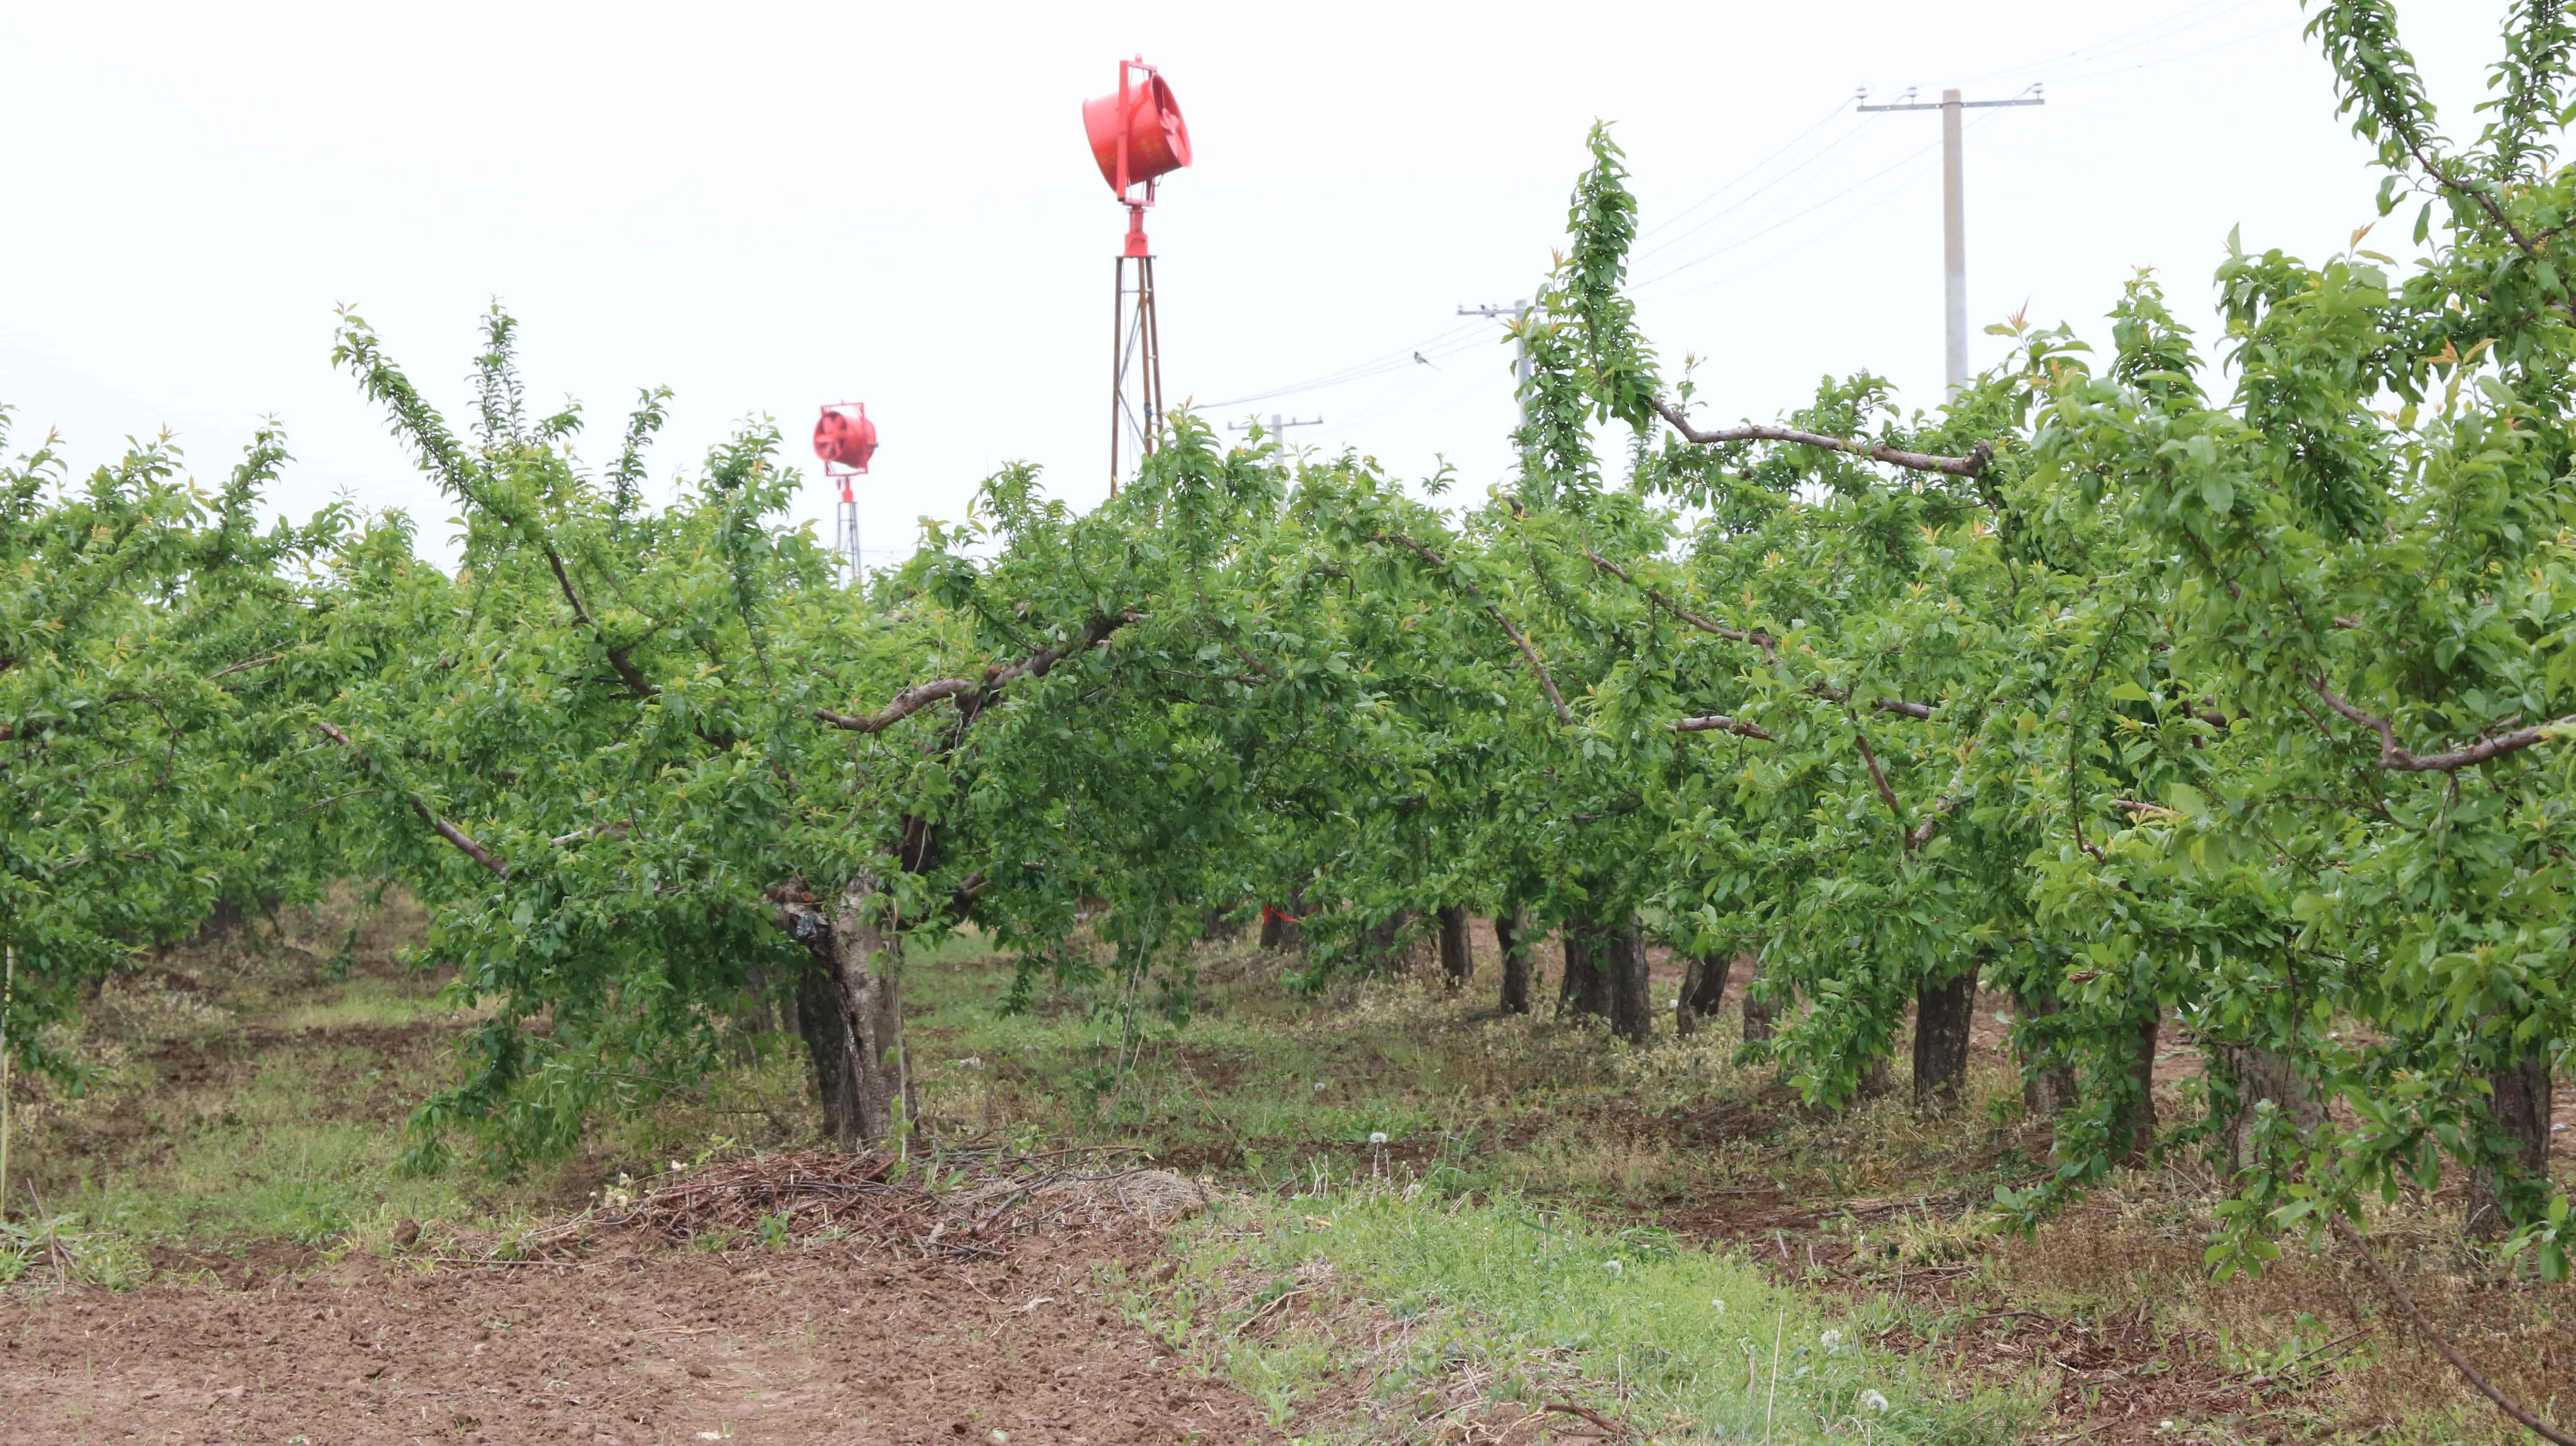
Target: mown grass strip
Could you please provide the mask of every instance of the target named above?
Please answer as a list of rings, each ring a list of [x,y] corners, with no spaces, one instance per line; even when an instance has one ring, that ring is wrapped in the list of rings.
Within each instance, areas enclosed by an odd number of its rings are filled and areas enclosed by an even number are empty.
[[[1546,1413],[1561,1433],[1592,1412],[1656,1441],[1796,1443],[1829,1439],[1967,1446],[2018,1440],[2041,1411],[2030,1387],[1969,1382],[1868,1344],[1883,1312],[1832,1313],[1824,1300],[1770,1283],[1752,1266],[1651,1231],[1610,1232],[1506,1198],[1484,1203],[1369,1182],[1294,1198],[1235,1200],[1184,1229],[1184,1267],[1151,1312],[1211,1370],[1262,1401],[1275,1423],[1302,1441],[1467,1440],[1471,1424],[1489,1431]]]

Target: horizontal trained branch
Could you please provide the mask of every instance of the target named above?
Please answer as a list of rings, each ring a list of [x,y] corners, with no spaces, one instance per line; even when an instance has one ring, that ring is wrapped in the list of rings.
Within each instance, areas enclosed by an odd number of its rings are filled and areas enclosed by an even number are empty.
[[[2388,771],[2456,773],[2459,769],[2477,766],[2550,740],[2563,730],[2576,729],[2576,714],[2539,725],[2499,734],[2463,748],[2421,756],[2397,744],[2393,724],[2360,710],[2331,691],[2320,676],[2309,680],[2312,688],[2329,707],[2350,721],[2373,730],[2382,742],[2378,765]]]
[[[1122,626],[1141,615],[1129,612],[1118,615],[1096,617],[1086,625],[1079,640],[1065,647],[1044,647],[1013,663],[988,667],[980,681],[953,677],[920,684],[897,695],[884,710],[872,715],[853,715],[819,707],[811,710],[814,717],[835,727],[862,733],[877,733],[942,699],[958,698],[970,717],[991,702],[991,694],[1022,677],[1043,677],[1063,658],[1096,647]]]
[[[1679,732],[1723,732],[1765,741],[1773,741],[1776,735],[1750,722],[1723,715],[1707,715],[1696,717],[1687,717],[1676,721],[1673,726]]]
[[[1991,459],[1992,445],[1981,441],[1965,457],[1929,454],[1783,427],[1750,424],[1707,431],[1693,427],[1680,410],[1658,396],[1650,403],[1686,440],[1694,444],[1709,445],[1748,441],[1781,442],[1839,452],[1912,470],[1967,476],[1979,475]]]

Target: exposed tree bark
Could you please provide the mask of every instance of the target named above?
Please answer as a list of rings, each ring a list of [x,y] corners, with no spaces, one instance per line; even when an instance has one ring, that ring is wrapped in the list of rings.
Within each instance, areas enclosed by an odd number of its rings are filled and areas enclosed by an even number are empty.
[[[1244,925],[1228,917],[1229,909],[1212,907],[1206,910],[1203,918],[1202,939],[1209,941],[1219,941],[1240,938],[1244,931]]]
[[[1494,924],[1501,961],[1500,1008],[1504,1013],[1526,1015],[1531,1012],[1533,960],[1530,934],[1526,912],[1518,908],[1495,915]]]
[[[1612,924],[1587,920],[1570,921],[1565,929],[1565,951],[1572,1012],[1604,1016],[1617,1036],[1639,1044],[1650,1038],[1652,1013],[1643,933],[1633,915]]]
[[[2136,1026],[2125,1070],[2129,1097],[2118,1118],[2113,1148],[2120,1149],[2118,1142],[2125,1133],[2122,1163],[2131,1168],[2147,1168],[2152,1162],[2157,1122],[2153,1093],[2153,1073],[2161,1025],[2161,1010],[2147,1014]]]
[[[1644,936],[1638,920],[1632,914],[1610,931],[1604,960],[1610,965],[1611,993],[1610,1016],[1613,1032],[1633,1044],[1644,1044],[1651,1039],[1653,1016],[1649,971]]]
[[[2492,1146],[2500,1136],[2508,1152],[2504,1159],[2474,1169],[2469,1182],[2466,1229],[2472,1239],[2498,1240],[2525,1221],[2525,1202],[2517,1197],[2545,1195],[2553,1086],[2550,1056],[2544,1043],[2534,1042],[2514,1063],[2485,1073],[2491,1091],[2486,1130]]]
[[[2046,1062],[2034,1047],[2022,1041],[2017,1029],[2015,1049],[2022,1080],[2025,1114],[2032,1118],[2052,1117],[2073,1105],[2078,1097],[2077,1076],[2072,1066],[2062,1061]],[[2062,1010],[2062,1003],[2050,993],[2014,994],[2016,1016],[2025,1020],[2055,1015]]]
[[[842,1149],[853,1149],[859,1143],[855,1128],[859,1116],[847,1065],[850,1049],[846,1027],[838,1007],[835,983],[819,954],[799,974],[792,1006],[796,1028],[806,1047],[811,1071],[809,1078],[822,1113],[825,1136]]]
[[[825,980],[814,1013],[826,1007],[839,1021],[840,1101],[843,1113],[834,1137],[846,1147],[875,1143],[893,1135],[899,1115],[911,1116],[903,1063],[899,985],[900,935],[879,916],[884,906],[875,877],[862,873],[849,879],[826,913],[818,900],[787,886],[770,891],[782,926],[812,951]],[[819,1022],[803,1025],[810,1049],[832,1046],[831,1031]],[[818,1075],[829,1123],[834,1096],[832,1075],[817,1057]]]
[[[2321,1120],[2323,1112],[2305,1078],[2297,1073],[2286,1055],[2248,1045],[2222,1044],[2215,1047],[2210,1056],[2214,1074],[2225,1081],[2235,1094],[2235,1103],[2221,1138],[2227,1177],[2232,1180],[2250,1161],[2258,1106],[2267,1099],[2303,1130]]]
[[[1657,396],[1650,405],[1690,443],[1704,445],[1749,441],[1783,442],[1836,451],[1909,469],[1963,476],[1978,476],[1992,456],[1991,443],[1980,441],[1966,455],[1957,457],[1914,452],[1889,446],[1775,426],[1752,424],[1706,431],[1693,427],[1679,409]]]
[[[1610,1012],[1608,973],[1598,957],[1599,943],[1598,928],[1581,921],[1568,921],[1562,928],[1563,963],[1558,1010],[1559,1016],[1590,1015],[1606,1018]]]
[[[1473,972],[1472,947],[1467,910],[1460,905],[1443,905],[1438,908],[1438,950],[1444,979],[1451,990],[1461,989],[1471,980]]]
[[[1689,960],[1675,1015],[1677,1034],[1687,1037],[1696,1034],[1701,1019],[1714,1017],[1721,1008],[1734,961],[1730,953],[1695,957]]]
[[[1913,1062],[1914,1070],[1913,1094],[1916,1111],[1929,1114],[1946,1113],[1956,1108],[1964,1097],[1978,971],[1973,965],[1950,980],[1918,986]]]
[[[1766,973],[1762,959],[1757,955],[1750,960],[1742,1002],[1742,1039],[1747,1044],[1768,1042],[1774,1038],[1777,1010],[1756,998],[1756,988]]]

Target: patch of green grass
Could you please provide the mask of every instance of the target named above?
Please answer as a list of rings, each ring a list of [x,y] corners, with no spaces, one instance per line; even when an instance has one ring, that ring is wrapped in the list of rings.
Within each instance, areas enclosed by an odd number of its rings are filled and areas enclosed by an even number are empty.
[[[1587,1407],[1665,1441],[1793,1443],[1839,1439],[1960,1446],[2015,1441],[2039,1415],[2031,1389],[1962,1385],[1868,1342],[1895,1319],[1880,1308],[1835,1315],[1818,1298],[1769,1283],[1753,1267],[1646,1230],[1606,1231],[1509,1197],[1482,1203],[1372,1182],[1290,1199],[1261,1198],[1225,1205],[1183,1231],[1186,1266],[1163,1303],[1139,1305],[1147,1319],[1177,1310],[1204,1366],[1262,1401],[1283,1429],[1325,1425],[1324,1441],[1435,1438],[1442,1422],[1515,1420],[1557,1400]]]

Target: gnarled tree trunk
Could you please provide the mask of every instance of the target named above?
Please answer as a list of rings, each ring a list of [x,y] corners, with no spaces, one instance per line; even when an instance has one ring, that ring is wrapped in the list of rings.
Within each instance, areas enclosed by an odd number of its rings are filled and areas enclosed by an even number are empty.
[[[1615,923],[1580,920],[1569,922],[1564,931],[1568,997],[1567,1009],[1573,1013],[1598,1015],[1607,1019],[1616,1035],[1639,1044],[1650,1036],[1652,1014],[1643,935],[1633,916]]]
[[[874,875],[854,875],[827,905],[793,884],[770,891],[781,925],[811,951],[817,965],[799,991],[799,1028],[813,1054],[828,1132],[846,1149],[875,1143],[893,1136],[899,1115],[910,1116],[910,1105],[903,1063],[899,985],[900,937],[880,921],[884,904]]]
[[[1675,1012],[1676,1034],[1687,1037],[1695,1034],[1701,1019],[1714,1017],[1721,1007],[1734,961],[1732,954],[1693,957],[1687,963],[1685,977]]]
[[[1437,911],[1438,951],[1444,979],[1450,989],[1461,989],[1471,980],[1473,971],[1472,947],[1467,912],[1463,906],[1443,905]]]
[[[1503,1013],[1525,1015],[1531,1012],[1531,999],[1533,964],[1530,933],[1526,911],[1514,909],[1496,915],[1494,921],[1501,967],[1499,1006]]]
[[[2472,1239],[2497,1240],[2524,1222],[2522,1195],[2546,1196],[2547,1164],[2553,1102],[2551,1060],[2544,1043],[2534,1042],[2509,1066],[2485,1072],[2491,1092],[2488,1104],[2487,1134],[2503,1137],[2510,1152],[2504,1160],[2474,1169],[2469,1183],[2466,1231]]]

